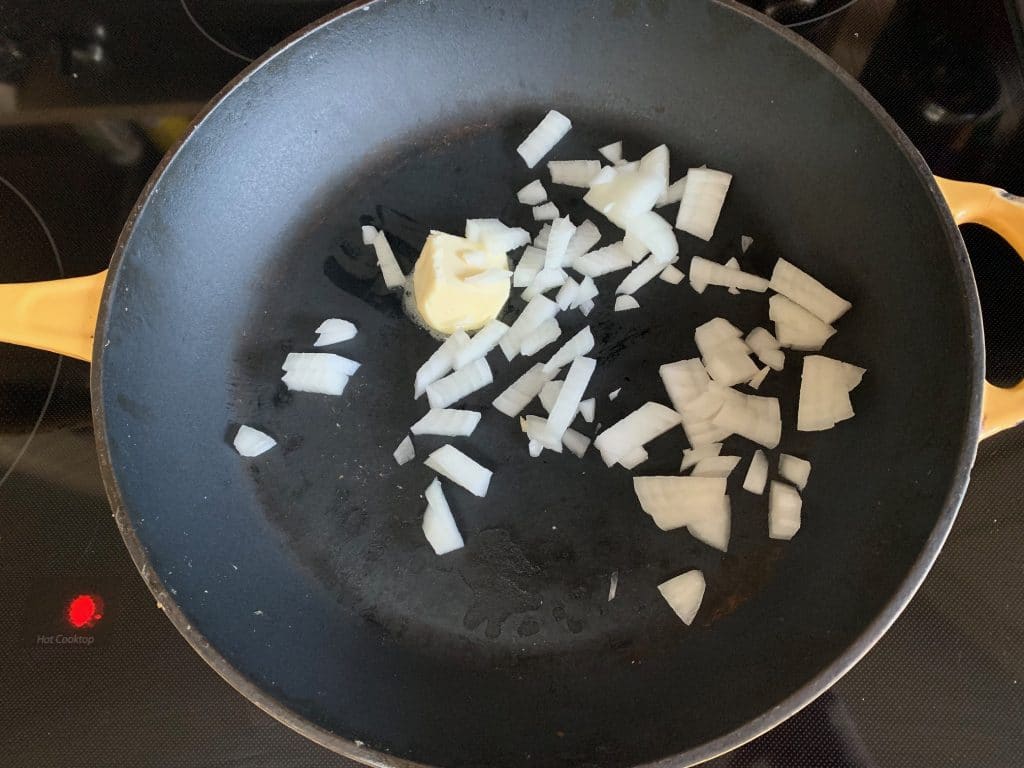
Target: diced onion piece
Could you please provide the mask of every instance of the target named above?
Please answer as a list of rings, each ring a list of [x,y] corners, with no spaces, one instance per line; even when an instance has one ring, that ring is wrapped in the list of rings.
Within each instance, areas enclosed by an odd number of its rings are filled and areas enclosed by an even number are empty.
[[[484,358],[488,353],[496,347],[501,339],[509,329],[507,325],[499,320],[493,320],[476,332],[469,342],[456,351],[453,362],[453,368],[459,369],[478,359]]]
[[[743,483],[744,490],[757,495],[763,494],[767,482],[768,470],[768,461],[763,451],[758,448],[754,453],[752,458]]]
[[[722,429],[741,436],[770,449],[777,447],[780,440],[782,425],[778,399],[753,395],[746,395],[728,389],[728,394],[721,408],[710,422]]]
[[[289,353],[281,368],[286,372],[282,379],[290,391],[296,391],[337,396],[342,394],[350,376],[356,372],[360,364],[338,355],[327,353]]]
[[[501,269],[489,269],[464,278],[464,282],[474,285],[489,285],[505,281],[512,277],[513,272]]]
[[[852,305],[803,271],[781,257],[776,263],[770,282],[771,289],[785,296],[810,312],[826,324],[832,324],[848,311]]]
[[[374,227],[370,225],[363,225],[361,228],[361,234],[363,245],[372,245],[379,231]]]
[[[666,391],[676,411],[682,413],[686,406],[702,394],[708,390],[710,380],[706,370],[699,359],[695,358],[662,365],[659,369],[659,373]]]
[[[613,571],[610,577],[609,584],[609,589],[607,601],[609,602],[613,600],[616,596],[619,577],[618,571]]]
[[[779,475],[785,480],[789,482],[800,490],[804,490],[808,481],[811,469],[811,465],[808,461],[789,454],[781,454],[779,460]]]
[[[533,246],[541,250],[546,249],[547,241],[550,231],[551,224],[546,222],[542,227],[535,238],[533,240]]]
[[[233,440],[233,446],[242,457],[256,457],[276,446],[277,442],[264,432],[242,424],[238,430]]]
[[[554,380],[546,383],[540,392],[539,399],[544,410],[549,414],[565,382]]]
[[[765,366],[747,383],[753,390],[758,390],[761,385],[764,381],[771,370],[770,366]]]
[[[543,450],[543,446],[535,440],[528,440],[528,453],[532,458],[536,458],[540,456]]]
[[[619,461],[620,466],[627,470],[632,470],[649,459],[648,452],[642,446],[633,449],[630,453],[622,457]]]
[[[396,463],[401,466],[415,458],[415,451],[414,446],[410,437],[407,435],[400,443],[393,453]]]
[[[623,249],[629,256],[633,263],[640,263],[651,251],[636,235],[630,234],[627,230],[621,243]]]
[[[611,272],[631,267],[633,262],[629,255],[624,249],[621,242],[618,242],[573,258],[572,268],[579,273],[590,278],[598,277]]]
[[[532,208],[532,214],[535,221],[549,221],[557,219],[560,215],[559,210],[555,204],[549,202]],[[540,243],[535,240],[535,244],[540,248]]]
[[[599,242],[601,238],[600,230],[588,219],[577,227],[568,244],[562,262],[562,267],[568,267],[572,266],[576,258],[585,254]]]
[[[596,401],[593,397],[585,400],[581,401],[579,409],[580,416],[583,418],[586,423],[593,423],[595,417],[596,405]]]
[[[413,435],[427,434],[452,437],[457,436],[470,436],[481,419],[481,413],[473,411],[441,408],[433,408],[410,428]]]
[[[776,325],[776,335],[781,346],[804,351],[818,351],[837,330],[833,327],[823,322],[813,314],[781,294],[775,294],[769,300],[769,317]]]
[[[592,300],[587,300],[580,304],[579,308],[584,317],[589,316],[593,309],[595,305]]]
[[[543,268],[545,256],[545,252],[538,248],[531,246],[527,246],[519,260],[513,275],[513,287],[520,288],[528,287],[538,272]]]
[[[700,570],[691,570],[660,584],[658,588],[663,597],[681,621],[688,626],[691,625],[699,610],[706,588],[705,578]]]
[[[714,285],[762,293],[767,290],[769,282],[764,278],[744,272],[738,269],[733,269],[701,257],[696,256],[691,259],[690,270],[690,282],[698,292],[703,292],[703,287]]]
[[[712,443],[701,447],[684,450],[679,472],[681,473],[690,468],[697,466],[699,462],[705,459],[719,456],[722,449],[722,443]]]
[[[594,209],[604,214],[609,221],[626,230],[631,222],[638,214],[651,210],[664,188],[660,174],[655,171],[649,171],[636,167],[623,166],[615,169],[614,175],[602,172],[601,179],[604,183],[593,183],[583,200]],[[604,181],[608,176],[612,176],[610,180]]]
[[[519,146],[516,151],[524,160],[529,168],[533,168],[544,156],[548,154],[561,139],[568,133],[572,126],[571,121],[559,112],[551,110],[547,114]]]
[[[664,268],[664,264],[656,259],[652,254],[632,270],[616,289],[616,294],[632,294],[656,277]]]
[[[545,384],[559,372],[544,373],[542,364],[537,363],[520,377],[494,400],[492,404],[495,409],[504,414],[513,418],[519,415],[522,411],[541,391]]]
[[[640,306],[638,301],[630,295],[621,295],[615,298],[614,311],[618,312],[638,309]]]
[[[544,366],[545,373],[564,367],[575,359],[592,351],[595,341],[590,327],[586,326],[563,345],[549,360]]]
[[[694,421],[704,421],[712,419],[721,408],[725,400],[725,388],[715,382],[710,384],[708,389],[696,398],[685,405],[679,411],[685,420]]]
[[[569,218],[567,215],[552,222],[551,229],[549,233],[545,257],[545,269],[558,269],[569,265],[565,263],[565,255],[570,241],[575,233],[576,228]]]
[[[639,167],[642,172],[656,174],[661,180],[663,190],[662,195],[666,192],[669,185],[669,175],[670,157],[667,145],[663,144],[652,149],[639,160]]]
[[[689,419],[684,416],[682,421],[683,429],[691,446],[696,448],[723,441],[732,434],[729,430],[720,427],[708,420],[695,420]]]
[[[659,274],[660,279],[670,284],[676,285],[680,284],[685,277],[685,274],[675,266],[669,265],[662,270]]]
[[[538,272],[527,288],[523,291],[521,295],[524,300],[529,302],[538,296],[546,292],[563,285],[567,277],[566,273],[561,268],[544,268]]]
[[[456,353],[470,342],[470,336],[460,329],[447,338],[442,344],[418,370],[415,376],[415,398],[419,398],[426,390],[427,386],[447,374],[452,369]]]
[[[567,277],[555,297],[556,302],[563,311],[568,310],[576,300],[579,290],[579,284],[570,277]]]
[[[438,556],[443,555],[464,547],[464,541],[455,521],[439,480],[435,478],[426,490],[427,508],[422,521],[422,530],[427,540]]]
[[[619,388],[609,393],[608,397],[609,401],[613,401],[618,397],[621,392],[621,388]]]
[[[546,420],[537,416],[530,415],[521,419],[521,424],[528,437],[530,443],[535,443],[541,446],[557,453],[562,453],[563,444],[560,439],[555,439],[549,429]]]
[[[687,176],[686,175],[669,185],[665,192],[659,198],[655,206],[661,208],[681,201],[685,192]]]
[[[393,251],[383,231],[377,233],[372,243],[384,282],[389,289],[405,286],[405,277],[396,259]]]
[[[446,444],[432,453],[424,462],[426,466],[477,496],[482,497],[486,495],[492,475],[491,471],[482,466],[451,445]]]
[[[623,145],[622,140],[601,147],[597,151],[610,162],[614,163],[622,159]]]
[[[739,271],[740,267],[738,260],[734,257],[732,257],[723,265],[728,269]],[[740,292],[738,288],[730,287],[726,290],[732,295],[738,295]]]
[[[485,358],[480,358],[466,366],[427,386],[427,397],[432,408],[445,408],[464,398],[470,394],[492,383],[493,376]]]
[[[643,509],[661,530],[673,530],[685,526],[694,537],[721,551],[727,551],[731,525],[731,511],[726,489],[726,478],[697,477],[689,476],[651,476],[634,478],[634,489]]]
[[[542,183],[538,178],[523,187],[517,193],[517,199],[521,204],[533,206],[541,204],[547,200],[547,192]]]
[[[648,402],[599,434],[595,441],[595,447],[599,450],[606,465],[611,466],[637,448],[642,446],[681,423],[681,416],[675,411],[659,403]]]
[[[633,217],[629,222],[627,228],[627,233],[633,236],[649,249],[656,261],[664,265],[672,261],[677,257],[679,250],[678,241],[670,223],[653,211],[646,211]]]
[[[695,339],[709,374],[716,382],[728,387],[748,381],[758,373],[758,368],[749,357],[749,349],[743,341],[741,332],[730,323],[722,318],[716,318],[695,329]]]
[[[487,248],[495,251],[508,252],[529,243],[531,238],[525,229],[509,227],[498,219],[491,218],[489,219],[470,219],[466,221],[465,232],[466,239],[483,245]]]
[[[328,346],[350,340],[357,335],[357,330],[355,325],[347,320],[332,318],[324,321],[315,331],[318,335],[317,339],[314,343],[314,347]]]
[[[687,175],[687,180],[676,221],[676,228],[707,241],[712,237],[720,215],[732,176],[725,172],[704,168],[691,168]]]
[[[727,478],[740,462],[740,457],[736,456],[714,456],[702,458],[695,466],[691,474],[692,477],[710,477]]]
[[[582,307],[584,303],[588,302],[592,303],[591,300],[598,296],[599,292],[596,285],[591,277],[587,275],[579,284],[579,289],[576,297],[572,305],[572,308]]]
[[[552,183],[583,188],[588,188],[594,178],[602,168],[601,162],[596,160],[564,160],[562,161],[549,161],[547,165],[551,178]]]
[[[562,330],[556,319],[553,318],[543,323],[523,340],[520,349],[521,354],[528,356],[532,356],[549,344],[554,342],[560,337]]]
[[[741,245],[741,251],[745,254],[753,242],[753,238],[749,236],[745,235],[741,235],[740,241]]]
[[[745,342],[759,360],[773,370],[779,371],[783,369],[785,359],[778,340],[769,332],[763,328],[757,326],[747,335]]]
[[[611,166],[606,166],[601,169],[592,179],[589,186],[605,184],[611,181],[616,177],[617,169]]]
[[[770,486],[768,522],[769,538],[781,540],[790,540],[799,530],[801,523],[801,516],[802,500],[798,492],[790,486],[782,482],[772,481]]]
[[[596,367],[596,359],[585,357],[576,357],[573,361],[566,376],[565,380],[551,409],[547,422],[547,429],[552,438],[561,441],[562,436],[577,414],[582,398]]]
[[[557,304],[544,296],[539,295],[531,299],[519,316],[511,325],[508,332],[503,336],[499,344],[507,359],[511,361],[519,354],[522,343],[525,338],[539,328],[541,324],[553,318],[558,314],[559,308]]]
[[[563,434],[562,441],[565,447],[578,458],[582,458],[585,454],[591,443],[591,439],[579,432],[568,427]]]
[[[819,431],[832,428],[837,422],[851,418],[854,414],[849,394],[860,382],[865,369],[819,355],[809,355],[804,358],[798,407],[797,426],[798,431]]]

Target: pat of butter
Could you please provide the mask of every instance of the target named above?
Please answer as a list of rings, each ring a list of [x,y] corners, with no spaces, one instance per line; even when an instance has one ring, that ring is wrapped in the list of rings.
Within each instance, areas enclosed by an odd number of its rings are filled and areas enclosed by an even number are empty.
[[[448,334],[461,330],[476,330],[496,318],[508,300],[511,286],[509,277],[500,275],[495,279],[472,281],[467,279],[493,270],[508,271],[508,259],[506,253],[489,249],[464,238],[432,230],[416,263],[414,273],[414,290],[417,307],[422,318],[433,329]]]

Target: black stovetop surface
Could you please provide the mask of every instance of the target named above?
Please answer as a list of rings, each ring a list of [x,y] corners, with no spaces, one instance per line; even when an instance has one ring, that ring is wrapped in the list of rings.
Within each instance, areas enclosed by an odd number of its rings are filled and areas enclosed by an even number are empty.
[[[166,620],[134,569],[111,517],[98,472],[89,411],[88,368],[80,362],[0,344],[0,760],[10,766],[354,766],[292,732],[241,697],[200,660]],[[36,280],[90,273],[104,267],[128,210],[170,138],[188,116],[254,56],[336,4],[317,0],[160,0],[142,5],[80,0],[56,4],[0,0],[0,281]],[[1003,768],[1021,764],[1024,753],[1024,603],[1018,598],[1024,577],[1024,431],[1023,427],[982,443],[966,501],[947,544],[919,593],[882,642],[828,693],[783,725],[741,749],[707,764],[715,768],[921,767]],[[808,37],[858,77],[899,122],[937,173],[1024,192],[1024,81],[1018,4],[993,0],[747,0]],[[998,237],[971,227],[964,233],[976,269],[985,317],[990,377],[1010,385],[1024,374],[1024,266]],[[94,626],[74,628],[67,607],[81,594],[96,597]]]

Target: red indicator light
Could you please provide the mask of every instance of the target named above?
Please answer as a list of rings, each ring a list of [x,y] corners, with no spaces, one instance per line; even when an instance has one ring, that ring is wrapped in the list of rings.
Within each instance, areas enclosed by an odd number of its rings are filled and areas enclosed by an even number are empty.
[[[85,628],[94,626],[96,622],[102,618],[102,601],[97,595],[81,594],[71,600],[67,609],[67,619],[74,628]]]

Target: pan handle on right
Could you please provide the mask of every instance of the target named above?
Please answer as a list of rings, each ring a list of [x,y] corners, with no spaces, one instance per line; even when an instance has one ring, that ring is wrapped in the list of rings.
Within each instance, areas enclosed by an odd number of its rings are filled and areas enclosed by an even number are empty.
[[[1024,259],[1024,198],[1014,196],[1001,189],[982,184],[956,181],[935,177],[941,191],[957,224],[977,224],[987,227],[1001,236]],[[984,392],[981,432],[982,439],[1024,422],[1024,380],[1011,388],[1001,388],[986,382]]]

